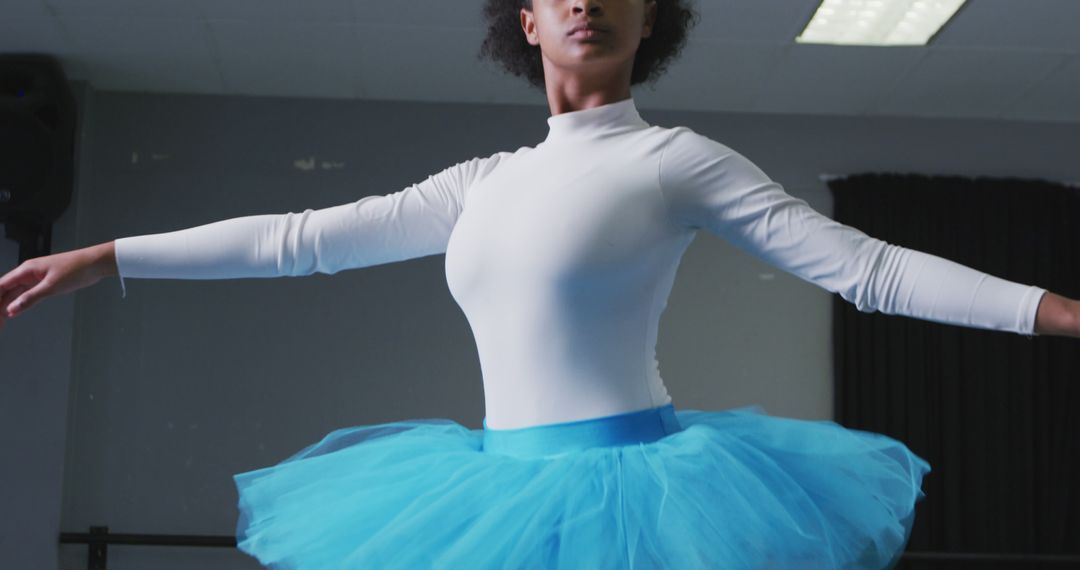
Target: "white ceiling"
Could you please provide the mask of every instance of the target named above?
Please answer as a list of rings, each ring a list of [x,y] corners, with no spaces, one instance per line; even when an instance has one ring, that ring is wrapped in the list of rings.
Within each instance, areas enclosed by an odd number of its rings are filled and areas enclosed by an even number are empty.
[[[0,0],[0,53],[30,52],[55,54],[70,78],[90,81],[99,90],[303,97],[546,104],[543,95],[475,58],[484,34],[480,19],[481,0]],[[848,47],[795,44],[794,39],[816,9],[820,0],[695,0],[702,18],[683,54],[653,91],[644,86],[634,89],[638,107],[717,111],[981,118],[1080,122],[1080,0],[971,0],[928,47]]]

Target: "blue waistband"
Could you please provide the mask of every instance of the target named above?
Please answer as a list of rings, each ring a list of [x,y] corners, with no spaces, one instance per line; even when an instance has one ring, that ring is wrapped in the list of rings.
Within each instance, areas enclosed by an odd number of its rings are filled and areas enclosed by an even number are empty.
[[[660,407],[590,419],[512,429],[492,429],[487,427],[486,418],[483,423],[483,451],[521,457],[549,456],[594,447],[616,446],[655,441],[669,434],[676,433],[682,429],[676,418],[673,405],[669,403]]]

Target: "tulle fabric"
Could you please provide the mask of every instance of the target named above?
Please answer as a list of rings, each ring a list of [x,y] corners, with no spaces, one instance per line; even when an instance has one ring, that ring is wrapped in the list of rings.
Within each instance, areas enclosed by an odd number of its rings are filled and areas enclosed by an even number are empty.
[[[419,419],[339,429],[276,465],[233,476],[239,493],[238,548],[272,569],[378,568],[383,569],[634,569],[889,568],[894,566],[910,535],[916,503],[924,497],[920,482],[931,466],[898,441],[877,433],[847,429],[831,421],[810,421],[770,416],[756,406],[718,411],[672,410],[679,428],[657,439],[543,455],[517,456],[484,451],[484,429],[472,430],[448,419]]]

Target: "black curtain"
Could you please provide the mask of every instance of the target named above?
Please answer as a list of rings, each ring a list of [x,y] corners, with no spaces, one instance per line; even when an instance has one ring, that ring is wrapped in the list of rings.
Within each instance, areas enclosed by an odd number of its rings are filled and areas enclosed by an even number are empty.
[[[911,540],[898,568],[1080,568],[1080,355],[1080,340],[963,328],[902,317],[861,313],[837,295],[833,310],[836,421],[847,427],[883,433],[899,440],[930,463],[933,470],[924,480],[925,499],[918,504]],[[829,181],[835,204],[834,219],[890,243],[937,255],[1004,279],[1036,285],[1071,298],[1080,298],[1080,189],[1038,180],[867,174]],[[987,559],[973,554],[995,554]]]

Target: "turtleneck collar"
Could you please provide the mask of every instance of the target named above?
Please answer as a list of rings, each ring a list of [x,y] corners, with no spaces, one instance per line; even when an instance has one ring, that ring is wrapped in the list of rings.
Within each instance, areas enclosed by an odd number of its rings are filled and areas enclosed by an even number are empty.
[[[553,115],[548,118],[549,131],[545,142],[565,138],[595,137],[650,126],[641,118],[632,97],[626,99],[590,108]]]

